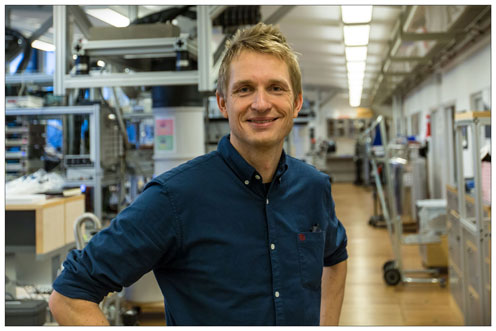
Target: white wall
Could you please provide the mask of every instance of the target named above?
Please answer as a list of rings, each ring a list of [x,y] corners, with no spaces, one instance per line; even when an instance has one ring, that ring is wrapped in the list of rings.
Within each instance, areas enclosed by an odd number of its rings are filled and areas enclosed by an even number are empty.
[[[470,110],[470,96],[475,93],[482,91],[487,91],[491,86],[491,52],[489,39],[482,44],[476,45],[477,49],[476,51],[467,50],[465,54],[460,55],[455,65],[449,65],[441,70],[438,74],[430,77],[418,87],[406,96],[403,102],[403,108],[405,116],[410,117],[414,114],[420,112],[420,138],[424,140],[426,133],[426,115],[431,113],[436,110],[444,112],[446,107],[454,104],[456,112]],[[440,171],[442,178],[433,178],[436,174],[435,169],[443,169],[445,165],[435,164],[431,163],[429,167],[429,181],[431,186],[436,182],[441,182],[444,187],[440,189],[445,197],[445,192],[444,185],[449,182],[448,171]],[[465,177],[469,177],[473,176],[471,149],[464,150],[464,173]],[[442,132],[441,136],[450,139],[450,132]],[[449,126],[444,125],[438,130],[445,130]],[[433,152],[431,147],[430,153]],[[447,162],[455,162],[450,160]]]

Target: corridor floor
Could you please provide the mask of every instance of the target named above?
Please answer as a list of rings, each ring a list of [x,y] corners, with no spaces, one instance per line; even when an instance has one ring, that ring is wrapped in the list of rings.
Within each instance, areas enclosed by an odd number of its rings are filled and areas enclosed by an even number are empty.
[[[443,288],[436,284],[424,284],[412,283],[389,286],[384,282],[382,267],[385,262],[393,258],[391,242],[386,228],[375,228],[369,225],[368,221],[373,212],[372,190],[346,183],[334,183],[331,188],[335,202],[337,216],[346,228],[348,237],[348,270],[344,300],[341,314],[340,325],[347,326],[364,326],[399,325],[422,326],[463,325],[463,318],[450,294],[449,285]],[[402,246],[402,256],[404,265],[408,269],[422,269],[421,258],[418,245]]]

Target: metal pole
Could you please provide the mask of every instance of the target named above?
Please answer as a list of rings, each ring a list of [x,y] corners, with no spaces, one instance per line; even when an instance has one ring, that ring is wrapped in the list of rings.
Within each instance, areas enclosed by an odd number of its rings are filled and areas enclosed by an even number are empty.
[[[139,9],[137,5],[129,5],[128,8],[128,17],[130,21],[131,22],[132,22],[138,18],[138,11]]]
[[[53,20],[54,34],[55,56],[54,88],[54,95],[62,96],[65,95],[65,91],[64,80],[67,66],[66,65],[66,37],[67,33],[66,29],[67,15],[66,6],[62,5],[53,5]]]
[[[212,23],[210,19],[210,13],[209,6],[203,5],[199,5],[197,8],[197,24],[198,46],[198,80],[198,91],[209,91],[213,90],[213,81],[211,72],[213,64],[213,56],[211,48]]]
[[[464,235],[463,224],[462,220],[466,218],[466,209],[464,189],[463,153],[462,140],[462,127],[455,122],[455,139],[457,171],[457,179],[458,199],[459,221],[458,233],[460,236],[460,242],[463,244],[458,247],[458,252],[462,258],[460,260],[460,265],[462,272],[461,278],[463,276],[462,287],[462,293],[467,293],[467,282],[465,270],[464,251]],[[462,295],[462,299],[463,311],[467,311],[468,305],[466,295]]]
[[[474,168],[473,170],[474,174],[475,206],[475,211],[476,223],[477,229],[481,229],[483,225],[482,195],[482,191],[481,184],[482,186],[481,171],[480,144],[479,140],[480,138],[480,128],[478,119],[475,119],[470,125],[472,135],[471,139],[473,148],[472,149],[474,162],[473,163]]]
[[[466,219],[466,210],[464,188],[464,176],[463,157],[462,134],[462,127],[455,124],[455,132],[456,150],[457,174],[458,201],[458,207],[460,214],[460,219]]]
[[[102,219],[102,173],[100,155],[100,110],[100,106],[95,103],[93,112],[90,116],[90,120],[93,129],[93,133],[91,135],[91,128],[90,133],[92,138],[90,142],[91,149],[91,153],[94,159],[94,168],[95,172],[94,185],[93,199],[94,205],[94,214],[100,219]]]

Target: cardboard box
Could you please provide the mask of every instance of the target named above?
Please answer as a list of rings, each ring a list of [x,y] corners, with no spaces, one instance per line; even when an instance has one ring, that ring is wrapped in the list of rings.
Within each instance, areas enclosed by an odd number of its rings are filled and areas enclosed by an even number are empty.
[[[421,245],[419,247],[423,265],[428,268],[433,267],[448,267],[448,252],[447,235],[442,235],[440,243],[427,244]]]

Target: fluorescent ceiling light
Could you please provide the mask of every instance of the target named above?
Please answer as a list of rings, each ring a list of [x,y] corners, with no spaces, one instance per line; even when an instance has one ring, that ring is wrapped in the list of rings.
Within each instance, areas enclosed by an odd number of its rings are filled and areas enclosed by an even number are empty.
[[[346,47],[345,50],[346,60],[349,61],[365,61],[367,56],[367,46],[358,46],[354,47]]]
[[[52,44],[38,40],[34,40],[31,44],[32,47],[40,50],[49,52],[50,51],[55,51],[55,46]]]
[[[349,81],[352,80],[362,80],[363,82],[364,76],[364,72],[360,72],[359,71],[355,72],[349,72],[347,76]]]
[[[354,91],[350,90],[349,93],[349,103],[351,107],[357,107],[360,105],[361,101],[361,91],[358,93]]]
[[[361,100],[359,99],[350,99],[349,103],[351,107],[359,107],[361,102]]]
[[[363,88],[363,81],[352,81],[348,80],[348,84],[350,91],[351,89],[358,90],[362,90]]]
[[[86,12],[96,18],[107,23],[116,27],[127,27],[130,23],[130,19],[125,16],[120,14],[113,10],[108,8],[102,9],[87,9]]]
[[[344,37],[344,41],[346,46],[362,46],[367,45],[369,41],[370,25],[345,25],[343,28]]]
[[[356,23],[370,23],[372,16],[372,8],[371,4],[366,6],[341,6],[342,20],[345,24]]]
[[[360,61],[362,62],[347,62],[347,67],[348,73],[364,73],[366,64],[365,61]]]
[[[361,98],[362,91],[362,87],[360,86],[356,87],[352,86],[350,87],[349,88],[349,92],[350,98]]]

